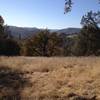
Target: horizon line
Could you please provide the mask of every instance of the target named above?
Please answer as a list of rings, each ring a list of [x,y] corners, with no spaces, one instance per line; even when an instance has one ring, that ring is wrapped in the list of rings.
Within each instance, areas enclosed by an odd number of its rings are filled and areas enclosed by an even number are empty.
[[[83,28],[81,27],[74,27],[72,26],[73,27],[68,26],[70,27],[57,28],[53,28],[43,27],[38,27],[32,26],[34,27],[30,26],[23,26],[13,25],[5,24],[5,27],[7,25],[8,26],[21,28],[31,28],[44,29],[57,30],[62,29],[75,28]]]

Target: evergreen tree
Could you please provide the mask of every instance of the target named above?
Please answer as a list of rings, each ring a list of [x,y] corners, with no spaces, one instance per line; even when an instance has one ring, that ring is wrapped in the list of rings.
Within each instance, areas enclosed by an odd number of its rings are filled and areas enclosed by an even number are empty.
[[[2,16],[0,16],[0,38],[3,38],[4,36],[4,29],[3,24],[4,26],[4,21]]]
[[[27,53],[24,53],[29,56],[47,56],[47,47],[49,36],[49,31],[47,30],[42,31],[44,30],[41,31],[34,36],[29,40],[29,39],[26,41],[25,46],[27,48],[23,48],[27,50],[23,50]]]
[[[23,50],[25,55],[30,56],[54,56],[62,54],[61,53],[61,41],[59,40],[61,40],[58,35],[57,33],[51,33],[47,30],[43,30],[41,31],[34,36],[32,38],[27,40],[24,46],[26,47],[22,48],[25,50]]]
[[[80,56],[87,55],[85,56],[90,55],[98,55],[100,48],[100,29],[97,29],[91,26],[84,26],[79,35],[78,36],[77,44],[76,49],[76,54],[78,55],[82,55]]]
[[[9,56],[19,55],[20,49],[20,47],[18,43],[16,42],[18,41],[13,40],[13,38],[11,36],[9,31],[8,30],[9,27],[5,26],[4,25],[4,21],[2,17],[0,15],[0,55],[4,55]]]

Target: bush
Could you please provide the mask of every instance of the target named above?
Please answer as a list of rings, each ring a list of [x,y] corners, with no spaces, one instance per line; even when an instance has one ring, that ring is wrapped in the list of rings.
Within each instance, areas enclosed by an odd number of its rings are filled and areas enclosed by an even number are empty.
[[[18,43],[12,39],[0,39],[0,55],[11,56],[19,55],[20,53],[20,47]]]

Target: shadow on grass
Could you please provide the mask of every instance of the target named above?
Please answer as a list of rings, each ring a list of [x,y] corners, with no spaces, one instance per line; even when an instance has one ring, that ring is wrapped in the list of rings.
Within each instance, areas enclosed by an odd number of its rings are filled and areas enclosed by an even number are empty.
[[[27,84],[31,84],[30,83],[29,79],[27,79],[25,78],[23,73],[21,71],[17,70],[4,66],[0,66],[0,100],[21,100],[21,93],[23,89],[27,86],[29,85]]]

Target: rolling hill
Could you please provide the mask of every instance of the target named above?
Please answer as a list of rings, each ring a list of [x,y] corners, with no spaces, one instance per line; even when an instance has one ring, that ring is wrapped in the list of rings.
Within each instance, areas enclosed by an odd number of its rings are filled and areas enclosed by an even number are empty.
[[[19,36],[20,34],[22,38],[25,38],[30,37],[37,33],[41,30],[43,30],[35,27],[31,28],[27,27],[19,27],[13,26],[9,26],[9,30],[12,36],[16,38],[20,37]],[[49,29],[50,32],[65,33],[67,35],[71,35],[77,33],[78,33],[80,32],[80,28],[67,28],[63,29]]]

